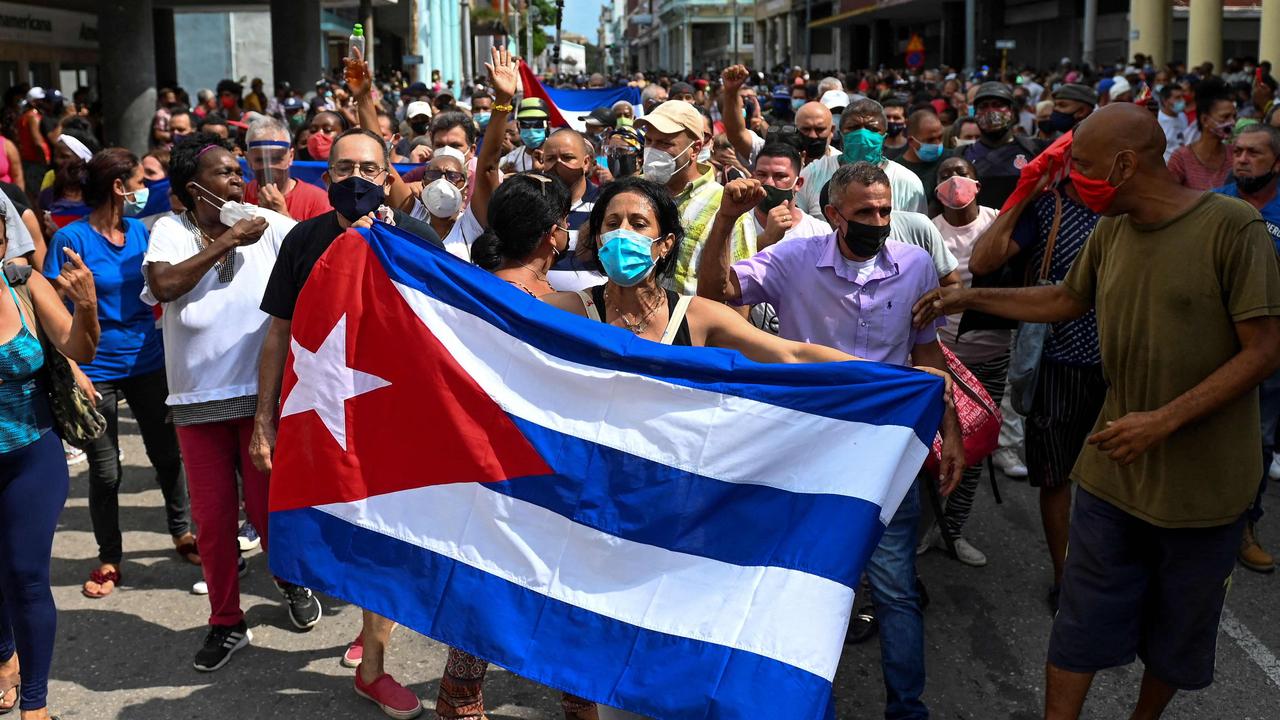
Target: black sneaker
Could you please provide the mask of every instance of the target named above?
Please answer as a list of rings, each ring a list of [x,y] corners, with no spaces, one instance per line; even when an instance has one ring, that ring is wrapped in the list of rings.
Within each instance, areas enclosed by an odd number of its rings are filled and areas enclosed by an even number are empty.
[[[318,623],[322,615],[322,609],[320,603],[314,596],[311,590],[302,586],[279,580],[274,580],[275,586],[286,601],[291,622],[296,628],[304,630],[309,629]]]
[[[249,645],[253,637],[243,620],[236,626],[215,625],[211,626],[203,646],[195,656],[194,669],[204,672],[213,672],[224,666],[236,651]]]

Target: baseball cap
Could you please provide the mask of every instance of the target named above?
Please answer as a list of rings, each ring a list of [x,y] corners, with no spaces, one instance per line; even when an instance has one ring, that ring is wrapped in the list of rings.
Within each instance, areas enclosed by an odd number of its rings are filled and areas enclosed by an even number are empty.
[[[590,125],[596,125],[608,128],[614,127],[616,120],[614,115],[610,109],[604,106],[595,108],[587,115],[579,116],[579,120],[585,122]]]
[[[1013,100],[1013,96],[1011,90],[1004,83],[993,81],[989,81],[981,84],[974,98],[975,104],[985,98],[991,98],[1003,100],[1012,104]]]
[[[31,88],[26,95],[26,100],[43,100],[46,96],[44,89],[38,86]]]
[[[406,110],[406,118],[409,119],[419,116],[431,117],[433,113],[431,105],[423,101],[416,101],[409,104]]]
[[[1122,77],[1116,77],[1109,90],[1109,99],[1113,100],[1123,94],[1131,92],[1132,88],[1128,80]]]
[[[651,128],[660,132],[670,134],[687,131],[699,138],[703,136],[704,124],[703,117],[692,104],[681,101],[668,101],[661,104],[641,118],[636,119],[635,124],[643,128]]]
[[[841,90],[828,90],[822,96],[820,102],[830,110],[847,107],[851,101],[848,94]]]
[[[1093,89],[1081,84],[1067,83],[1058,88],[1053,94],[1054,99],[1062,99],[1080,102],[1093,106],[1097,106],[1098,98],[1097,94]]]
[[[545,119],[549,118],[549,114],[546,103],[542,98],[534,97],[529,97],[521,100],[516,115],[517,119]]]
[[[303,110],[305,106],[299,98],[295,97],[288,97],[282,103],[282,108],[285,112],[289,112]]]
[[[403,94],[408,95],[422,95],[427,93],[428,89],[425,83],[421,82],[414,82],[406,88]]]

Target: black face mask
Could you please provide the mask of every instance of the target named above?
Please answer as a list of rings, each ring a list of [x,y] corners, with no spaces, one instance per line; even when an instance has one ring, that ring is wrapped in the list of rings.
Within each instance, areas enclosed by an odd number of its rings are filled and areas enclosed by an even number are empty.
[[[617,179],[628,177],[635,175],[637,170],[637,155],[633,154],[618,156],[608,156],[607,162],[610,173]]]
[[[768,185],[762,185],[765,195],[758,205],[758,209],[765,213],[767,213],[776,207],[793,199],[795,191],[794,187],[787,189],[783,189]]]
[[[353,222],[376,210],[384,202],[385,194],[383,186],[362,178],[356,174],[328,187],[328,195],[331,206],[341,215],[349,221]]]
[[[1053,110],[1048,121],[1053,131],[1060,132],[1065,132],[1074,128],[1077,123],[1075,116],[1071,114],[1061,112]]]
[[[873,257],[880,251],[891,232],[891,226],[887,224],[883,226],[873,226],[846,219],[846,229],[842,235],[842,240],[854,256],[861,257]]]
[[[806,158],[811,161],[819,159],[825,156],[829,141],[827,138],[808,138],[806,137],[802,146],[802,150]]]
[[[1046,135],[1051,135],[1057,132],[1056,128],[1051,120],[1041,120],[1036,123],[1038,131]]]
[[[1240,191],[1249,194],[1257,193],[1275,178],[1277,173],[1272,171],[1256,177],[1247,177],[1235,176],[1234,180],[1237,187]]]
[[[887,137],[896,137],[902,134],[906,129],[906,123],[899,123],[891,122],[887,124]]]
[[[429,123],[427,122],[410,123],[411,130],[417,135],[425,135],[429,128]]]

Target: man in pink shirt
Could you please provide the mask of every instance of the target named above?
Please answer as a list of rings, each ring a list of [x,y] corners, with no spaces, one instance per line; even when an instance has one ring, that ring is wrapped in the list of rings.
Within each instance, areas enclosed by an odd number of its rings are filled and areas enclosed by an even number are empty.
[[[823,344],[869,360],[895,364],[947,368],[934,325],[917,331],[912,325],[911,309],[919,291],[938,287],[938,276],[929,254],[921,248],[891,239],[892,194],[889,177],[875,164],[860,162],[841,166],[830,180],[829,201],[823,212],[835,232],[818,237],[798,238],[774,244],[752,257],[730,265],[729,234],[737,217],[753,208],[765,194],[757,180],[743,179],[729,183],[698,263],[698,295],[736,305],[771,303],[778,312],[780,337]],[[881,635],[882,668],[886,690],[886,718],[928,718],[928,711],[921,698],[925,682],[923,622],[915,566],[919,505],[919,481],[906,494],[866,568]],[[944,496],[956,486],[964,463],[959,424],[950,408],[943,422],[943,467],[955,470],[944,473],[939,485]]]
[[[298,221],[309,220],[332,210],[326,191],[314,185],[294,179],[289,174],[294,155],[287,130],[281,122],[273,118],[265,117],[254,122],[247,131],[246,140],[248,147],[246,159],[254,178],[244,188],[244,202],[273,210]]]

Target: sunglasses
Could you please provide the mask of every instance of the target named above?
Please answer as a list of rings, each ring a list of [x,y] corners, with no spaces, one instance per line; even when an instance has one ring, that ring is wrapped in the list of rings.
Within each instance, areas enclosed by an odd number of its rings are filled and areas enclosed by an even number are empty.
[[[444,171],[436,169],[429,169],[424,172],[423,177],[424,181],[428,183],[433,182],[442,178],[453,184],[458,185],[465,182],[466,177],[463,173],[456,171]]]
[[[547,121],[543,119],[533,119],[531,120],[517,120],[517,126],[522,129],[537,129],[545,127],[547,123]]]

